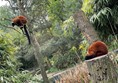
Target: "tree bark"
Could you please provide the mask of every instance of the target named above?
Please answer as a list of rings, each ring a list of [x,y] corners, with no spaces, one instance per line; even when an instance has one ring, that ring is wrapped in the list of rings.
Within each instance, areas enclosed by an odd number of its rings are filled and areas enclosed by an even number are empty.
[[[28,17],[25,10],[23,6],[25,4],[21,1],[23,0],[17,0],[19,11],[20,9],[20,14],[26,16],[28,20],[28,23],[27,24],[29,29],[31,30],[32,34],[30,35],[31,39],[31,43],[34,48],[35,53],[35,57],[41,70],[41,73],[44,83],[49,83],[49,82],[45,69],[44,65],[43,56],[40,49],[40,46],[34,34],[33,33],[32,27],[34,27],[30,24],[33,24],[29,22],[31,22],[30,19],[29,17],[28,19]]]
[[[108,55],[104,55],[104,56],[97,57],[93,59],[85,61],[87,65],[90,76],[90,78],[92,82],[90,83],[118,83],[118,75],[116,71],[116,69],[113,63],[109,57]]]
[[[47,75],[45,69],[44,65],[43,56],[40,49],[40,46],[35,36],[34,35],[30,36],[32,37],[32,44],[34,48],[35,52],[35,57],[41,70],[41,73],[44,83],[49,83]]]
[[[73,17],[74,17],[75,22],[77,22],[77,24],[79,27],[82,33],[85,37],[89,43],[90,44],[94,41],[99,40],[99,38],[97,34],[97,33],[94,28],[89,22],[83,11],[79,10],[81,11],[76,12]]]

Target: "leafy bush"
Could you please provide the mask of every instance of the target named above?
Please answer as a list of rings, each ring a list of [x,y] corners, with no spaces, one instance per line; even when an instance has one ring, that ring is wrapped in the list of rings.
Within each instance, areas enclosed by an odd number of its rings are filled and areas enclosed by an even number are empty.
[[[51,55],[54,55],[52,61],[54,61],[54,64],[53,62],[54,66],[55,66],[60,69],[66,68],[71,66],[77,63],[78,61],[79,63],[79,58],[77,57],[80,57],[81,53],[80,51],[82,50],[78,49],[78,47],[81,41],[82,41],[81,34],[80,30],[79,29],[74,21],[73,17],[71,16],[70,18],[64,21],[60,27],[54,29],[58,32],[53,31],[55,32],[52,34],[56,37],[54,38],[58,38],[58,40],[55,45],[56,45],[55,48],[56,48],[56,46],[58,47],[59,49]],[[60,29],[60,33],[59,31]]]
[[[0,30],[0,83],[22,83],[34,80],[30,78],[32,78],[32,75],[27,71],[19,71],[19,66],[22,64],[17,60],[16,56],[14,56],[17,50],[17,46],[14,45],[13,39],[11,35],[7,33],[4,33],[4,32]]]
[[[106,42],[107,46],[108,44],[109,51],[112,51],[118,49],[118,42],[117,44],[118,40],[116,40],[114,36],[110,35],[108,38],[108,40]],[[112,42],[109,42],[110,41]]]
[[[117,29],[118,25],[118,10],[117,12],[118,8],[118,1],[116,0],[84,0],[83,6],[82,7],[83,11],[87,14],[89,14],[90,20],[90,22],[95,26],[96,32],[97,30],[99,34],[101,38],[101,39],[105,40],[112,34],[113,36],[117,34],[118,32],[118,27]]]
[[[78,59],[79,56],[74,52],[76,51],[71,50],[70,51],[64,54],[65,55],[60,54],[62,55],[56,55],[52,58],[54,58],[54,66],[59,69],[62,69],[70,67],[74,65],[79,62],[79,57]],[[56,57],[56,58],[55,59],[55,57]]]
[[[83,56],[84,58],[87,53],[87,49],[89,45],[88,44],[86,40],[84,39],[79,46],[79,48],[81,51],[82,56]],[[83,59],[83,58],[82,57],[82,59]]]
[[[48,69],[48,73],[60,71],[56,68],[54,67],[50,67],[52,68]]]

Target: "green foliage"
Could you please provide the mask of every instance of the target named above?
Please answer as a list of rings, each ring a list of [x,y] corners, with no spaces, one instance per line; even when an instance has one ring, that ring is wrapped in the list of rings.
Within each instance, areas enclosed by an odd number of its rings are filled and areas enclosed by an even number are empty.
[[[60,53],[68,53],[71,48],[75,46],[75,48],[77,48],[79,44],[79,41],[81,41],[81,35],[80,31],[77,27],[76,23],[74,23],[74,21],[72,17],[73,13],[78,10],[81,6],[81,0],[53,0],[43,1],[45,0],[38,1],[35,0],[31,1],[31,5],[30,3],[29,5],[30,1],[28,1],[28,9],[26,9],[27,12],[30,18],[35,31],[35,29],[39,28],[43,28],[44,29],[40,29],[42,30],[38,32],[38,31],[34,33],[38,34],[37,38],[37,40],[39,36],[39,40],[38,41],[40,42],[41,48],[43,52],[42,53],[45,57],[45,55],[49,56],[58,51],[60,51]],[[29,64],[34,62],[35,61],[31,60],[33,55],[34,55],[34,52],[32,48],[30,50],[30,47],[26,46],[25,41],[25,36],[24,38],[21,34],[13,33],[14,40],[15,46],[16,44],[19,48],[16,55],[22,59],[25,64],[24,67],[29,66]],[[46,24],[45,20],[48,21],[48,20],[52,22],[52,26],[47,28],[47,26],[45,29],[43,25],[43,24],[46,25]],[[51,38],[55,40],[54,41],[50,43],[50,40]],[[54,50],[52,53],[52,48],[55,49],[55,48],[58,50]],[[28,63],[27,61],[31,61],[28,65],[27,63]],[[47,4],[48,2],[48,7],[46,6]],[[50,35],[46,34],[48,33],[52,35]],[[66,54],[64,55],[68,55],[70,54]],[[27,4],[27,1],[23,1],[26,2]],[[17,7],[14,5],[13,5],[13,6]],[[17,12],[16,12],[17,14],[19,13]],[[47,49],[48,47],[49,49],[49,50]],[[46,19],[44,19],[45,17]],[[58,56],[58,53],[57,54]],[[26,63],[25,62],[26,60]]]
[[[56,28],[52,29],[52,31],[54,36],[59,37],[63,36],[64,37],[72,37],[73,36],[73,32],[72,32],[74,28],[75,26],[76,28],[76,23],[75,25],[74,20],[71,16],[70,18],[64,21],[61,25],[57,24],[58,25],[54,27]]]
[[[6,60],[4,59],[9,58],[13,59],[13,57],[15,56],[13,56],[16,50],[16,48],[13,42],[12,37],[10,34],[4,33],[2,33],[4,32],[0,30],[0,52],[2,60]],[[12,56],[11,57],[11,55],[12,55]],[[9,57],[8,58],[8,56],[9,56]],[[13,60],[13,61],[14,61],[15,60]]]
[[[79,46],[79,48],[81,51],[83,57],[86,56],[87,52],[87,47],[89,46],[86,40],[84,39]]]
[[[17,50],[17,46],[15,46],[13,40],[12,36],[8,33],[4,33],[4,32],[0,30],[0,83],[21,83],[25,82],[29,80],[31,80],[32,75],[27,71],[19,71],[19,66],[22,64],[17,60],[16,56],[14,56]]]
[[[70,52],[69,50],[66,54],[65,52],[63,56],[63,54],[54,55],[53,59],[54,61],[54,66],[59,69],[62,69],[70,67],[74,65],[79,62],[79,58],[77,57],[79,57],[76,53],[77,48],[76,50],[72,48],[71,47]]]
[[[81,9],[83,9],[85,13],[89,13],[89,16],[91,16],[90,18],[90,22],[95,26],[95,30],[99,32],[98,33],[101,39],[105,40],[109,38],[109,36],[113,35],[111,36],[113,36],[117,34],[118,32],[118,27],[117,29],[118,25],[118,10],[117,12],[118,8],[118,1],[116,0],[84,0],[85,3],[83,3],[83,8]],[[91,10],[92,8],[92,11],[89,12],[89,10]],[[93,15],[90,15],[91,14]]]
[[[7,6],[1,6],[0,9],[0,23],[6,25],[10,24],[11,22],[11,20],[10,20],[12,17],[12,13],[9,7]],[[6,28],[3,28],[0,24],[1,27],[0,28],[2,28],[2,30],[6,30]]]
[[[75,34],[74,32],[75,32],[77,26],[75,22],[74,24],[74,20],[72,16],[70,18],[64,21],[61,25],[55,26],[55,28],[53,30],[53,35],[59,37],[64,37],[69,38],[67,37],[72,38],[73,38]]]
[[[106,41],[105,41],[108,46],[109,50],[110,51],[114,51],[112,50],[118,49],[118,42],[117,44],[118,40],[117,41],[115,37],[117,36],[114,36],[110,35]],[[112,42],[109,42],[110,41]]]
[[[52,27],[55,29],[52,29],[53,36],[56,36],[54,37],[59,38],[57,42],[56,41],[57,47],[59,44],[59,48],[60,48],[54,56],[53,58],[54,64],[57,68],[61,69],[66,68],[73,65],[78,62],[79,62],[78,56],[79,57],[81,56],[76,54],[78,52],[78,54],[81,54],[80,49],[78,50],[77,49],[79,45],[79,43],[81,40],[81,33],[79,29],[74,21],[73,17],[71,16],[70,18],[64,21],[63,22],[63,23],[57,25],[59,26]],[[74,47],[76,50],[76,51],[75,53]],[[73,49],[74,51],[70,50]]]
[[[52,68],[48,69],[48,73],[56,72],[60,70],[55,67],[50,67]]]
[[[117,45],[118,38],[117,40],[118,34],[117,36],[118,32],[118,10],[117,12],[118,8],[118,1],[116,0],[84,0],[83,4],[82,9],[90,18],[90,22],[94,25],[95,29],[98,33],[100,38],[106,42],[109,47],[109,50],[113,50],[118,48],[118,43]],[[82,53],[83,55],[83,51],[82,49]]]
[[[118,42],[117,44],[118,41],[117,40],[113,40],[115,41],[112,41],[109,45],[110,48],[108,49],[112,51],[113,50],[118,49]]]
[[[101,10],[101,12],[100,10],[98,14],[94,14],[91,18],[90,20],[96,27],[95,28],[98,32],[99,30],[99,33],[103,35],[111,33],[113,33],[111,28],[113,28],[112,25],[109,24],[113,24],[113,20],[114,22],[113,17],[113,16],[112,12],[110,8],[105,8]],[[104,28],[104,29],[103,30],[103,28]]]
[[[75,34],[73,34],[73,30],[75,26],[74,20],[73,17],[70,17],[68,20],[64,21],[62,25],[63,35],[65,37],[71,37]]]
[[[84,0],[82,6],[81,10],[82,9],[87,15],[91,15],[89,14],[93,13],[94,0]]]
[[[100,10],[105,8],[108,7],[112,9],[112,7],[118,4],[117,1],[118,0],[94,0],[94,10],[95,12],[99,12]]]
[[[49,19],[55,21],[62,21],[60,22],[64,21],[74,13],[72,12],[74,12],[78,10],[79,10],[79,9],[81,6],[81,0],[77,1],[79,0],[49,0],[48,12],[49,14]]]
[[[56,0],[49,0],[49,4],[50,3],[48,12],[50,13],[51,18],[49,19],[55,19],[56,18],[58,20],[64,20],[63,15],[64,15],[63,8],[63,1],[61,0],[60,1],[58,0],[54,1]]]
[[[39,76],[40,75],[36,75],[32,76],[30,80],[26,82],[31,83],[43,83],[43,82],[42,78],[40,81]]]

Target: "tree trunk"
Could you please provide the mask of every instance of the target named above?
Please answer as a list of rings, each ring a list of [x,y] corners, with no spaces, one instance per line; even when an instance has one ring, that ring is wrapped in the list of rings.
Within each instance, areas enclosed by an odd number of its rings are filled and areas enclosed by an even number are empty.
[[[107,56],[109,55],[105,55],[103,56],[97,57],[93,59],[85,61],[87,65],[90,76],[90,78],[92,82],[90,83],[118,83],[118,75],[116,71],[116,69],[113,63],[109,57]]]
[[[41,70],[41,73],[44,83],[49,83],[49,82],[45,69],[44,65],[43,56],[40,49],[40,46],[36,38],[33,33],[32,26],[31,24],[33,24],[29,22],[31,22],[30,19],[30,17],[29,19],[26,13],[24,8],[24,4],[22,0],[17,0],[19,10],[21,15],[23,15],[27,17],[28,21],[28,23],[27,24],[29,29],[31,30],[32,34],[30,35],[31,39],[31,43],[34,48],[35,53],[35,57]]]
[[[35,57],[41,70],[41,73],[44,83],[49,83],[47,75],[45,69],[44,65],[43,56],[40,49],[40,46],[35,36],[33,35],[31,36],[32,40],[32,44],[34,48],[35,52]]]
[[[99,40],[99,38],[96,31],[95,32],[94,28],[89,22],[83,11],[79,10],[81,11],[76,12],[73,17],[74,17],[75,22],[77,22],[77,24],[79,27],[82,33],[86,38],[90,45],[93,41]]]

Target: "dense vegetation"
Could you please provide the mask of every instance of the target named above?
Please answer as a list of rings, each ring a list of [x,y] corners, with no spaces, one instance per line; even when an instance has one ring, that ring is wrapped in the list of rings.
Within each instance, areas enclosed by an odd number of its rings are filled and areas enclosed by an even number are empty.
[[[74,20],[73,16],[75,12],[80,10],[81,8],[86,14],[90,20],[90,21],[94,26],[95,29],[98,33],[101,39],[106,42],[109,46],[110,50],[114,50],[114,49],[118,48],[117,38],[118,28],[118,1],[116,0],[84,0],[82,3],[82,0],[29,0],[21,0],[25,11],[25,13],[29,19],[29,21],[31,25],[31,29],[28,28],[31,35],[33,34],[36,38],[40,46],[40,51],[39,51],[43,57],[44,64],[43,64],[45,67],[47,72],[51,72],[58,71],[72,67],[84,60],[84,55],[86,54],[86,50],[88,45],[88,43],[85,38],[82,34],[81,31]],[[23,83],[28,82],[35,83],[39,82],[39,81],[36,76],[40,71],[38,62],[36,57],[36,51],[33,45],[28,45],[28,43],[27,38],[23,35],[21,30],[17,27],[13,28],[12,26],[11,28],[11,19],[16,16],[20,15],[22,13],[18,8],[18,4],[20,0],[6,0],[10,5],[1,6],[0,9],[0,77],[0,83]]]
[[[84,0],[83,4],[82,9],[89,17],[91,23],[93,24],[95,29],[98,33],[101,39],[107,42],[110,46],[110,50],[117,49],[118,45],[117,47],[118,44],[117,43],[118,39],[117,41],[118,34],[117,36],[118,32],[118,19],[117,17],[118,13],[117,9],[118,11],[118,1],[116,0]],[[108,42],[113,42],[111,43]],[[110,45],[111,44],[113,45]]]

